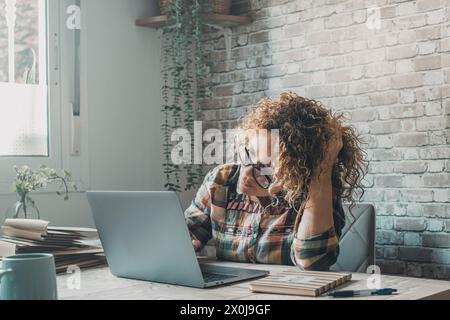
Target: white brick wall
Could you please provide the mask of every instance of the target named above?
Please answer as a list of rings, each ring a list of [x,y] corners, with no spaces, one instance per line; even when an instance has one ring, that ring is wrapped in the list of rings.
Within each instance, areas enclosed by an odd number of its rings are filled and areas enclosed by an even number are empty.
[[[439,278],[450,278],[450,73],[450,0],[397,1],[393,0],[366,1],[342,0],[264,0],[236,0],[233,8],[235,14],[250,14],[254,20],[251,24],[234,28],[232,59],[226,60],[224,41],[218,33],[212,33],[205,43],[214,50],[210,57],[214,97],[205,103],[205,120],[222,129],[235,126],[239,116],[245,114],[246,108],[265,96],[274,96],[285,90],[293,90],[300,94],[320,100],[331,109],[344,112],[363,136],[370,163],[369,173],[366,179],[367,190],[363,200],[374,205],[377,213],[377,256],[382,272]],[[369,17],[367,9],[375,3],[380,7],[381,29],[370,29],[366,23]]]

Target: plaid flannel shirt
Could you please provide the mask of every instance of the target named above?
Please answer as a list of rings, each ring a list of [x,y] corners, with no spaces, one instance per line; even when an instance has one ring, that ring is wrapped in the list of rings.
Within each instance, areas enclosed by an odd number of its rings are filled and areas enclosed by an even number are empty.
[[[200,241],[203,247],[210,239],[214,239],[217,258],[230,261],[272,264],[296,265],[305,270],[326,270],[336,262],[339,252],[338,237],[340,237],[344,213],[341,200],[335,200],[333,206],[334,226],[329,230],[317,235],[303,239],[298,238],[294,231],[298,229],[297,213],[291,208],[270,206],[263,208],[259,202],[251,201],[248,196],[236,193],[236,187],[239,175],[240,165],[236,164],[227,164],[216,167],[207,174],[194,199],[184,214],[192,238]]]

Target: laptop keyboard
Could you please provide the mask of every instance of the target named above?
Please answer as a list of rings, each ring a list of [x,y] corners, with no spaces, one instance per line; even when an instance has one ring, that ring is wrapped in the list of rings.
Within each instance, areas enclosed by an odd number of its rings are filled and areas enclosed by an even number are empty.
[[[227,274],[211,273],[207,272],[203,272],[204,281],[207,282],[212,282],[224,280],[233,278],[238,277],[235,275]]]

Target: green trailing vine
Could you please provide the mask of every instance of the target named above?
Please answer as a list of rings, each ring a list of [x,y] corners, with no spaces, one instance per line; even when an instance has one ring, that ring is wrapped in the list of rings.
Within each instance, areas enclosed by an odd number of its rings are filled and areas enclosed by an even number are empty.
[[[196,91],[196,99],[198,108],[196,112],[197,119],[201,117],[201,102],[210,96],[209,88],[207,84],[207,80],[209,73],[208,65],[205,62],[205,50],[202,44],[202,31],[208,33],[211,31],[211,27],[202,23],[201,19],[202,7],[203,9],[203,13],[210,14],[213,12],[212,1],[208,0],[193,0],[194,2],[193,8],[194,32],[193,32],[195,47],[195,65]],[[203,172],[201,166],[197,166],[194,175],[197,179],[196,183],[202,182]]]
[[[211,1],[191,0],[172,0],[168,11],[168,23],[163,29],[162,74],[164,83],[162,89],[163,102],[162,109],[164,120],[162,127],[164,135],[163,147],[164,159],[163,167],[166,180],[165,188],[172,191],[182,192],[181,180],[183,176],[187,177],[184,190],[196,189],[203,179],[202,164],[186,164],[182,166],[174,164],[171,160],[171,155],[174,144],[171,140],[172,131],[181,127],[188,130],[193,138],[194,134],[194,121],[201,120],[202,115],[201,102],[209,95],[206,87],[208,72],[204,57],[205,53],[201,40],[203,33],[210,28],[202,20],[203,14],[212,12]],[[192,139],[191,151],[194,149],[194,140]]]

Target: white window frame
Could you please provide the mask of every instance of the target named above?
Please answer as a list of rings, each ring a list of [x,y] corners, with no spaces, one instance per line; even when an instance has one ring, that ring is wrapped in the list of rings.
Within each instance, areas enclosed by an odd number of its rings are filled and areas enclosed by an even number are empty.
[[[70,71],[70,65],[73,61],[74,44],[73,39],[74,30],[69,30],[66,26],[66,21],[68,17],[67,8],[74,4],[74,0],[45,0],[47,5],[47,37],[48,45],[46,49],[48,60],[47,64],[48,102],[48,119],[49,157],[26,157],[22,156],[14,157],[0,157],[0,195],[12,194],[11,185],[15,174],[13,166],[28,165],[33,168],[37,168],[41,165],[46,165],[57,170],[65,169],[72,173],[73,179],[78,188],[78,192],[83,192],[89,189],[90,182],[89,175],[88,132],[87,101],[86,32],[81,32],[80,47],[80,127],[78,140],[80,145],[79,154],[74,155],[72,146],[74,138],[73,129],[74,118],[72,109],[73,85],[73,75]],[[52,186],[47,189],[37,193],[53,193],[58,186]],[[85,15],[81,14],[81,31],[86,26]],[[81,0],[81,8],[86,8],[86,0]]]

